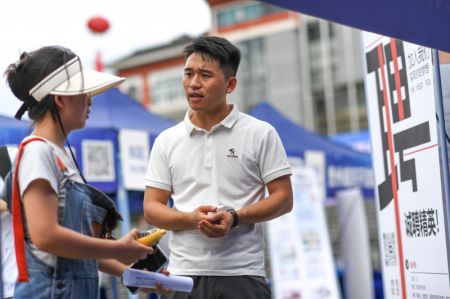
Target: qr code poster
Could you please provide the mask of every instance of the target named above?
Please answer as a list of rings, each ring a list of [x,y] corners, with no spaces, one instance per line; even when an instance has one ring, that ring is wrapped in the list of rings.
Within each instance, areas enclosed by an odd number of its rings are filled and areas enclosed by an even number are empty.
[[[433,62],[431,49],[425,47],[370,33],[363,33],[366,74],[365,80],[375,182],[379,236],[384,280],[386,298],[450,298],[447,234],[448,230],[444,215],[444,197],[442,185],[435,103],[435,85],[433,73]]]
[[[87,181],[96,182],[111,182],[115,181],[114,149],[112,141],[104,140],[82,140],[82,151],[83,173]]]

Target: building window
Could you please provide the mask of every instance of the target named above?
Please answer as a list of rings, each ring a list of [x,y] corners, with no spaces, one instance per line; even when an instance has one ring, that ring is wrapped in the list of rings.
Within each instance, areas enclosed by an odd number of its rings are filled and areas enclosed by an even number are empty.
[[[364,83],[362,82],[358,82],[357,85],[357,93],[358,109],[358,113],[359,127],[362,129],[368,128],[368,119],[366,105],[366,99]]]
[[[331,73],[333,80],[334,83],[342,84],[344,80],[345,81],[348,80],[345,73],[344,72],[344,67],[342,61],[339,56],[341,53],[339,47],[341,46],[337,43],[336,39],[330,39],[329,42],[329,47],[330,45],[329,51],[330,55],[329,56],[329,61],[331,69]]]
[[[120,89],[129,96],[138,102],[142,104],[143,100],[143,96],[142,92],[143,88],[142,83],[143,85],[143,80],[142,76],[138,75],[134,75],[136,76],[131,76],[127,77],[127,80],[120,85]]]
[[[335,37],[336,33],[335,31],[336,29],[335,25],[331,22],[328,22],[329,36],[330,39],[333,39]]]
[[[129,86],[129,89],[128,87],[126,94],[127,92],[127,95],[134,99],[138,99],[138,91],[136,86]]]
[[[155,105],[162,102],[171,102],[181,99],[179,98],[184,98],[184,92],[182,87],[182,83],[180,78],[173,78],[159,81],[155,83],[155,84],[151,86],[152,104]]]
[[[312,93],[313,99],[314,118],[315,126],[315,131],[316,131],[324,135],[327,135],[327,126],[326,107],[324,91],[322,90],[317,90]]]
[[[239,78],[241,86],[246,86],[242,89],[243,99],[247,104],[244,108],[248,108],[258,103],[266,98],[266,71],[265,67],[266,63],[264,58],[265,54],[264,44],[262,38],[250,40],[238,43],[238,46],[241,51],[241,65],[239,69]]]
[[[185,97],[182,82],[182,75],[183,71],[182,68],[174,68],[172,69],[168,69],[151,73],[149,85],[150,87],[150,98],[153,105],[163,105],[166,103],[172,103],[178,101],[184,101]]]
[[[308,45],[309,47],[308,51],[309,49],[308,55],[309,53],[310,75],[311,85],[312,85],[314,89],[321,88],[323,88],[323,66],[322,49],[320,43],[309,43]]]
[[[319,22],[315,20],[316,21],[309,22],[307,25],[308,41],[311,42],[318,42],[320,39],[320,26]]]
[[[263,3],[252,3],[244,5],[235,6],[218,10],[217,17],[218,27],[228,26],[245,22],[252,20],[257,19],[266,15],[272,14],[279,11],[282,11],[283,9],[267,4]]]
[[[335,108],[336,128],[337,132],[345,132],[350,131],[351,127],[350,122],[351,122],[350,117],[350,113],[348,99],[347,85],[342,85],[340,86],[335,86],[334,91]]]

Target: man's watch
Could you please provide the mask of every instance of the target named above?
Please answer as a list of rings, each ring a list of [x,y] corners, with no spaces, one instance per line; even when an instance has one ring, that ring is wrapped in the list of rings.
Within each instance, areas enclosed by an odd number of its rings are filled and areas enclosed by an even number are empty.
[[[231,226],[231,229],[239,227],[239,217],[237,213],[234,209],[228,209],[227,212],[229,212],[233,217],[233,222]]]

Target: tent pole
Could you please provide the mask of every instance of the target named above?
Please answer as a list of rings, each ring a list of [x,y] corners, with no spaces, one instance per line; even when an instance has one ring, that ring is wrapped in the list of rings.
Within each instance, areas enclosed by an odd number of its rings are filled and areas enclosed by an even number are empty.
[[[442,177],[444,186],[444,204],[445,208],[444,213],[444,218],[446,222],[447,229],[450,229],[450,203],[449,166],[447,146],[445,122],[443,102],[442,89],[440,71],[438,50],[432,48],[433,58],[433,70],[435,82],[435,102],[436,110],[438,121],[438,130],[439,150],[440,158],[442,165],[441,164]],[[450,261],[449,238],[447,233],[446,237],[447,245],[447,260]],[[450,265],[448,265],[449,269],[450,272]]]
[[[130,213],[129,208],[129,202],[127,190],[125,189],[124,184],[122,169],[122,162],[120,156],[120,151],[117,154],[118,167],[117,171],[118,177],[118,183],[117,202],[119,211],[122,216],[123,220],[120,226],[121,237],[122,236],[126,235],[131,229]],[[138,294],[134,295],[127,291],[128,297],[130,299],[138,299]]]

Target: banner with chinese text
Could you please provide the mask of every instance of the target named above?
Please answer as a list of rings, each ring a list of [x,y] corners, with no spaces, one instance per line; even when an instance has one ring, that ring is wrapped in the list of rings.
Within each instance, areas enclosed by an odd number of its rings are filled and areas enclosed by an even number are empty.
[[[363,33],[363,40],[366,72],[365,79],[376,193],[379,237],[382,263],[385,298],[450,298],[447,231],[444,208],[444,198],[440,168],[433,71],[432,54],[429,48],[370,33]]]

